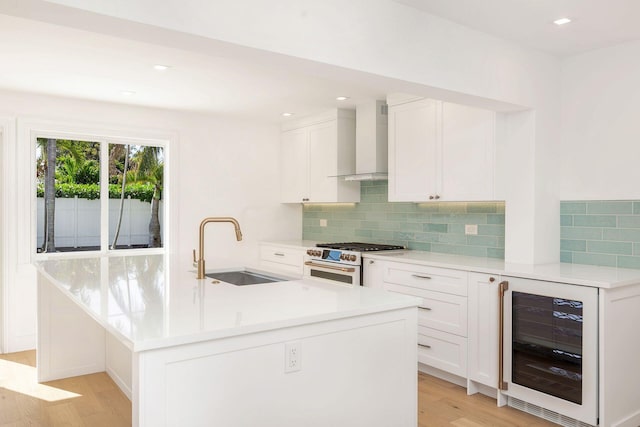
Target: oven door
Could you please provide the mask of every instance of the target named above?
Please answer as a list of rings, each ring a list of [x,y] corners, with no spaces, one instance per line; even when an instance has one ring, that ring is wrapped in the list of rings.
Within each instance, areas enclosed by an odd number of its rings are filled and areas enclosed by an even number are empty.
[[[504,394],[592,425],[597,425],[598,331],[598,288],[508,277],[500,285],[502,313],[502,341],[503,347],[499,386]]]
[[[311,260],[307,260],[304,265],[304,277],[334,284],[338,284],[348,286],[360,286],[360,266],[354,265],[348,265],[331,262],[321,261],[313,259]]]

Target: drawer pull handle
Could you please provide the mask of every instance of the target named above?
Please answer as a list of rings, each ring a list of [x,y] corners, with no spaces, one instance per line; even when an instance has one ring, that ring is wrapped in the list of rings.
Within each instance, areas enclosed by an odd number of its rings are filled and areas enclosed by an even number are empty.
[[[277,253],[274,253],[275,256],[283,257],[286,255],[283,253],[275,252]]]
[[[430,345],[426,345],[418,343],[418,346],[429,349],[432,347]]]
[[[417,307],[423,310],[430,311],[432,310],[432,309],[428,307],[419,306]]]
[[[425,276],[416,274],[412,274],[412,278],[413,277],[421,279],[429,279],[427,280],[433,279],[429,276]]]

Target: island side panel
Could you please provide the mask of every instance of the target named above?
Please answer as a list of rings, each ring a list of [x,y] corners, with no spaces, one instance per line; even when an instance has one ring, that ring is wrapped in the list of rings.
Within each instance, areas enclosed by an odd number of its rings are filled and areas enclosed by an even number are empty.
[[[277,427],[347,425],[351,427],[416,426],[417,419],[417,311],[415,307],[234,337],[218,340],[142,352],[136,355],[137,375],[134,385],[134,423],[137,427],[187,425],[192,427],[218,425]],[[298,345],[300,370],[287,373],[285,351],[288,342]]]
[[[640,324],[640,284],[616,288],[600,290],[600,386],[599,390],[600,408],[600,425],[606,427],[635,427],[640,426],[640,369],[639,357],[640,351],[640,335],[638,331]]]
[[[37,305],[38,309],[37,352],[37,380],[41,382],[105,371],[105,332],[103,328],[58,288],[45,276],[38,274],[38,286]]]
[[[105,354],[106,358],[105,367],[106,372],[128,398],[132,401],[132,351],[112,334],[107,332],[106,337],[106,343]]]

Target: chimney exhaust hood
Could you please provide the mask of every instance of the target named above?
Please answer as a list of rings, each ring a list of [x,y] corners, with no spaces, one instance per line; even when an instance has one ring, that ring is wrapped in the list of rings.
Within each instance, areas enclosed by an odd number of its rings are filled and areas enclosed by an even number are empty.
[[[343,176],[346,181],[365,181],[388,180],[388,108],[385,101],[375,101],[370,103],[358,105],[356,108],[356,173],[352,175]]]

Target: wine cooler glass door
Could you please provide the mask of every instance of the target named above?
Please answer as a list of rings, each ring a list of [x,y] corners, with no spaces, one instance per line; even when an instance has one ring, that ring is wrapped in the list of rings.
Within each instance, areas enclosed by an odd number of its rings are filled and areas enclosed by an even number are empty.
[[[508,278],[508,290],[504,294],[504,376],[508,395],[593,425],[597,424],[597,289],[579,286],[514,278]]]

